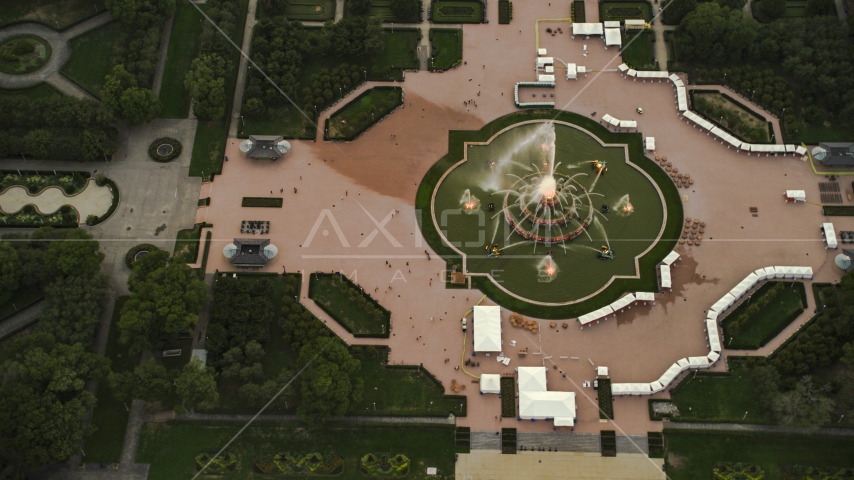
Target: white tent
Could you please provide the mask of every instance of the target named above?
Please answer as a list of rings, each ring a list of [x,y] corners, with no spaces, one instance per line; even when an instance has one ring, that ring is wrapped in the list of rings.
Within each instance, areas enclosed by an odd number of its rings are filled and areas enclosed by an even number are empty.
[[[569,80],[575,80],[578,78],[577,73],[578,75],[577,65],[574,63],[569,63],[571,64],[567,64],[567,70],[566,79]]]
[[[576,415],[575,392],[559,392],[555,391],[529,392],[522,391],[519,395],[519,416],[523,419],[536,419],[561,418],[564,423],[567,419],[574,419]]]
[[[605,28],[604,33],[605,31],[606,46],[622,46],[620,28]]]
[[[775,267],[771,266],[773,267],[766,267],[764,268],[766,279],[769,279],[776,278],[777,275]]]
[[[618,69],[619,69],[621,73],[625,73],[629,68],[625,63],[618,65]]]
[[[555,75],[551,75],[545,74],[547,75],[540,74],[542,75],[538,75],[538,80],[539,82],[550,83],[554,83],[555,81]]]
[[[501,319],[499,306],[474,306],[473,324],[474,352],[490,352],[501,351]]]
[[[808,279],[812,279],[813,275],[812,267],[794,267],[794,278]]]
[[[716,320],[708,319],[706,321],[706,327],[707,333],[708,335],[715,334],[718,332]]]
[[[620,28],[620,21],[605,21],[604,23],[603,21],[604,27],[605,29],[612,28]]]
[[[632,304],[636,300],[633,294],[629,293],[611,304],[609,305],[615,312],[624,308]]]
[[[637,128],[637,123],[636,121],[628,120],[621,120],[619,123],[620,128]]]
[[[718,313],[722,312],[731,306],[735,301],[735,297],[728,293],[727,293],[712,306],[710,309]]]
[[[649,386],[652,394],[654,394],[664,390],[664,386],[657,380],[653,382],[650,382]]]
[[[597,376],[604,377],[608,377],[608,367],[602,366],[598,366],[597,369]]]
[[[805,202],[806,200],[805,190],[787,190],[785,193],[786,201],[790,200],[794,202]]]
[[[544,48],[538,48],[537,51],[538,56],[543,56],[547,55],[547,50]]]
[[[804,155],[807,153],[807,149],[802,146],[797,146],[795,149],[795,153],[798,155]]]
[[[656,148],[655,142],[655,138],[653,137],[646,137],[645,140],[645,149],[654,151]]]
[[[672,287],[670,271],[670,266],[661,264],[660,266],[661,274],[661,284],[662,288],[670,288]]]
[[[689,367],[691,369],[695,369],[706,368],[711,367],[706,356],[701,357],[688,357]]]
[[[707,313],[706,321],[708,322],[709,321],[716,322],[719,314],[716,312],[712,310],[708,310]]]
[[[575,420],[574,418],[566,417],[555,417],[554,420],[554,425],[557,426],[567,426],[571,427],[574,426]]]
[[[646,25],[645,21],[642,19],[626,19],[624,22],[625,26],[628,27],[640,28],[644,28]]]
[[[742,297],[756,282],[748,278],[745,278],[730,291],[729,294],[736,298]]]
[[[501,376],[498,374],[482,374],[480,378],[480,389],[481,393],[490,393],[497,394],[501,392],[500,385],[500,380]]]
[[[612,395],[621,395],[629,393],[629,384],[621,383],[611,383],[611,391]]]
[[[637,77],[638,73],[636,70],[630,68],[627,72],[627,74],[628,76]]]
[[[794,274],[795,272],[794,267],[786,266],[775,266],[774,268],[778,277],[784,278],[794,278]]]
[[[544,70],[546,74],[553,74],[554,72],[554,66],[550,65],[548,65],[544,67]]]
[[[709,337],[709,344],[711,351],[717,352],[721,352],[721,347],[720,338],[716,331],[714,332],[710,332]]]
[[[546,66],[547,65],[553,65],[554,61],[553,57],[539,57],[536,59],[536,63],[538,68],[542,68]]]
[[[720,354],[719,353],[715,351],[711,351],[708,355],[707,357],[709,360],[711,364],[713,364],[720,358]]]
[[[604,32],[602,23],[573,23],[572,26],[573,31],[572,35],[602,35]]]
[[[642,301],[646,302],[648,301],[653,302],[654,300],[654,293],[648,292],[636,292],[635,295],[636,301]]]
[[[764,268],[762,268],[755,270],[754,273],[758,277],[757,280],[759,281],[766,280],[769,278],[766,273]]]
[[[684,87],[677,87],[677,98],[678,110],[683,112],[688,110],[686,91]]]
[[[670,265],[680,258],[680,256],[677,252],[673,251],[672,250],[662,261],[662,263],[666,265]]]
[[[534,392],[545,391],[547,390],[546,379],[546,367],[517,367],[517,379],[519,392]]]
[[[604,122],[609,124],[615,119],[611,115],[606,113],[606,114],[603,115],[602,120]]]
[[[827,244],[827,248],[831,248],[835,249],[838,248],[837,240],[834,227],[832,223],[823,223],[821,228],[824,234],[825,240]]]
[[[690,364],[687,358],[682,358],[684,359],[677,360],[676,364],[684,371],[686,369],[690,366]]]
[[[637,383],[632,385],[630,395],[648,395],[652,393],[650,383]]]

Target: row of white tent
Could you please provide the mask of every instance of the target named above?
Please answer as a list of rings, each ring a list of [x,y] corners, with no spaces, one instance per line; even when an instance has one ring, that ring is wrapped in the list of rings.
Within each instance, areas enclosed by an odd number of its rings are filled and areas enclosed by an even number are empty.
[[[554,419],[554,426],[574,426],[577,410],[574,392],[548,391],[546,380],[546,367],[517,367],[517,382],[519,393],[519,418],[526,420],[539,420]]]
[[[658,380],[648,383],[615,383],[611,385],[611,391],[612,395],[627,395],[631,396],[652,395],[661,392],[681,375],[685,371],[711,368],[720,358],[720,352],[712,350],[707,356],[691,357],[684,358],[679,360],[670,366]]]
[[[606,46],[618,46],[618,47],[622,45],[621,38],[621,32],[619,26],[615,28],[608,28],[607,24],[612,22],[604,22],[606,23],[606,28],[604,29]],[[620,24],[618,22],[613,22],[614,23]]]
[[[608,114],[604,114],[600,123],[605,122],[612,126],[622,128],[637,128],[637,122],[632,120],[619,120]]]
[[[578,320],[583,327],[595,321],[600,320],[625,309],[640,301],[645,302],[654,302],[654,294],[649,292],[637,292],[630,293],[622,297],[611,304],[579,317]]]
[[[519,87],[553,87],[555,86],[554,82],[517,82],[514,88],[514,101],[517,108],[554,108],[555,104],[554,102],[519,102]]]
[[[679,254],[674,251],[672,251],[663,259],[660,268],[660,283],[662,288],[672,289],[672,281],[671,276],[670,265],[680,258]]]
[[[603,35],[604,31],[603,24],[601,23],[572,23],[572,35]]]
[[[711,306],[710,312],[714,313],[715,318],[734,304],[738,299],[742,297],[754,286],[761,281],[773,279],[812,279],[813,272],[811,267],[784,266],[772,266],[758,269],[747,276],[729,292]]]
[[[833,224],[828,222],[821,225],[821,230],[825,239],[826,244],[826,248],[838,249],[838,243]]]

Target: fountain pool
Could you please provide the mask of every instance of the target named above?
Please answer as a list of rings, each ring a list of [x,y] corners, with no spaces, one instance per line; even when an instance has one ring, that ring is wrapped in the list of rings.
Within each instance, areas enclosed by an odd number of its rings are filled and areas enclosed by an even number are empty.
[[[570,123],[535,120],[507,127],[486,142],[465,144],[465,158],[450,169],[436,187],[432,208],[434,222],[443,237],[459,255],[465,256],[466,274],[488,276],[503,290],[527,301],[548,304],[570,304],[585,300],[603,289],[615,278],[639,278],[638,260],[659,240],[666,218],[664,202],[660,189],[646,173],[630,162],[624,145],[604,145],[590,133]]]

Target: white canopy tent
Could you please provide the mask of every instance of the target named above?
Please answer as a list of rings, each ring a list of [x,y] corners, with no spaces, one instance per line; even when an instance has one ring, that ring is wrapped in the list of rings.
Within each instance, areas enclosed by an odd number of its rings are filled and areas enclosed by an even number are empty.
[[[620,128],[637,128],[637,122],[632,120],[621,120],[619,123]]]
[[[519,416],[523,419],[535,419],[542,420],[551,418],[556,419],[561,419],[561,426],[571,426],[576,414],[575,392],[557,392],[543,391],[541,392],[520,392],[519,397]]]
[[[611,304],[610,306],[614,312],[621,310],[629,306],[636,300],[633,294],[629,293]]]
[[[583,325],[585,325],[605,317],[613,313],[613,308],[609,305],[579,317],[579,322]]]
[[[553,74],[554,72],[554,66],[548,65],[544,67],[544,70],[546,74]]]
[[[821,227],[827,244],[826,248],[831,248],[835,249],[838,248],[837,240],[834,227],[832,223],[823,223]]]
[[[612,395],[621,395],[628,394],[629,386],[631,384],[617,383],[611,383],[611,391]]]
[[[662,261],[662,263],[666,265],[670,265],[680,258],[680,256],[677,252],[673,251],[672,250]]]
[[[553,65],[554,61],[553,57],[538,57],[536,60],[537,68],[542,68],[546,66],[547,65]]]
[[[708,309],[707,314],[706,321],[708,322],[709,321],[716,322],[719,315],[718,312],[713,311]]]
[[[571,64],[567,64],[567,70],[566,79],[569,80],[577,80],[578,76],[578,72],[577,65],[574,63],[569,63]]]
[[[794,202],[806,202],[806,195],[804,190],[787,190],[785,193],[786,200],[790,200]]]
[[[670,269],[669,265],[664,265],[660,265],[661,277],[661,284],[662,288],[672,288]]]
[[[555,75],[541,74],[542,75],[538,75],[538,80],[539,82],[550,83],[554,83],[555,81]]]
[[[480,391],[485,394],[487,393],[498,394],[501,392],[500,387],[500,380],[501,376],[498,374],[482,374],[480,378]]]
[[[711,366],[706,355],[701,357],[688,357],[689,367],[691,369],[695,369],[708,368]]]
[[[557,426],[567,426],[571,427],[574,426],[575,420],[574,418],[564,417],[555,417],[554,420],[554,425]]]
[[[620,28],[605,28],[605,34],[606,46],[622,46],[621,36]]]
[[[736,298],[731,294],[727,293],[712,306],[711,309],[719,314],[731,306],[735,302]]]
[[[766,279],[769,279],[776,278],[777,274],[775,267],[771,266],[773,267],[766,267],[764,268]]]
[[[637,78],[668,78],[669,72],[665,71],[637,71]]]
[[[620,28],[621,24],[620,25],[620,21],[605,21],[604,23],[603,21],[604,27],[605,29],[612,28]]]
[[[664,386],[657,380],[653,382],[648,383],[651,391],[650,393],[653,394],[660,392],[664,390]]]
[[[706,321],[706,327],[707,335],[718,332],[716,320],[708,319]]]
[[[717,332],[709,333],[709,344],[711,351],[718,352],[722,350],[719,336]]]
[[[604,366],[598,366],[597,369],[597,376],[604,377],[608,377],[609,375],[608,371],[608,367]]]
[[[517,376],[518,388],[520,392],[539,392],[547,390],[546,377],[546,367],[517,367]]]
[[[626,73],[628,73],[626,74],[633,77],[637,77],[638,72],[635,70],[630,68]]]
[[[615,119],[611,115],[606,113],[607,114],[604,114],[601,121],[609,124]]]
[[[501,351],[501,319],[499,306],[475,306],[473,310],[473,324],[474,352],[492,352]]]
[[[683,112],[688,110],[686,91],[684,87],[677,87],[677,98],[678,110]]]
[[[679,77],[679,76],[674,73],[669,75],[668,78],[673,82],[681,81]]]
[[[794,278],[807,279],[813,279],[813,272],[811,267],[794,267]]]
[[[643,19],[625,19],[624,23],[626,27],[635,28],[643,28],[647,25]]]
[[[572,26],[573,31],[573,35],[601,35],[604,33],[603,24],[601,23],[573,23]]]
[[[776,272],[778,277],[784,278],[790,278],[795,279],[794,275],[795,271],[794,267],[786,266],[775,266],[774,268]]]
[[[719,353],[715,351],[711,351],[708,355],[707,357],[709,360],[711,364],[713,364],[720,358],[720,354]]]
[[[692,121],[696,124],[705,129],[710,131],[716,127],[712,123],[700,116],[689,110],[684,112],[683,115],[687,118]]]
[[[653,137],[646,137],[645,140],[645,148],[648,150],[654,151],[656,148],[655,142],[655,138]]]
[[[650,292],[635,292],[635,295],[636,301],[641,301],[648,302],[646,301],[654,302],[654,293]]]
[[[625,63],[618,65],[618,68],[621,73],[625,73],[629,68]]]
[[[538,56],[546,56],[547,54],[547,49],[543,48],[538,48],[537,51]]]

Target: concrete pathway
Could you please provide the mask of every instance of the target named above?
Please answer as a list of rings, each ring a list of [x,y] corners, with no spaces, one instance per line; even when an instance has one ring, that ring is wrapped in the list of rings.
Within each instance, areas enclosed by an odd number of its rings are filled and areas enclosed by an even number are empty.
[[[120,465],[125,466],[130,466],[134,464],[136,456],[141,428],[143,423],[145,402],[141,400],[133,400],[130,411],[124,442],[120,459]]]
[[[164,24],[163,34],[161,38],[160,51],[159,59],[154,78],[152,88],[153,95],[159,95],[161,88],[162,81],[165,69],[166,62],[168,58],[168,47],[170,42],[172,30],[174,22],[174,14]]]
[[[25,308],[8,317],[0,322],[0,339],[3,339],[17,332],[35,322],[39,317],[42,307],[42,302],[41,301]]]
[[[228,136],[232,138],[237,136],[238,124],[242,107],[242,98],[246,82],[248,63],[248,51],[249,53],[252,37],[252,33],[256,20],[257,0],[249,0],[244,30],[243,41],[241,47],[241,54],[233,99],[232,111],[232,116],[228,132]]]
[[[61,92],[66,95],[75,97],[79,99],[84,99],[99,100],[77,84],[72,81],[65,76],[60,74],[56,74],[46,80],[47,83]]]
[[[334,22],[337,22],[344,18],[343,17],[345,6],[345,0],[336,0],[336,9],[334,18]]]
[[[27,205],[33,205],[37,211],[43,214],[52,214],[67,204],[78,212],[79,223],[84,223],[88,215],[95,215],[99,217],[107,212],[112,204],[113,194],[108,186],[97,186],[94,179],[90,179],[82,190],[76,194],[71,196],[66,195],[60,187],[54,186],[47,187],[37,194],[33,195],[23,186],[13,186],[0,193],[0,212],[9,214],[17,212]]]
[[[665,422],[664,429],[679,430],[701,430],[718,431],[751,432],[776,433],[808,435],[847,436],[854,436],[854,429],[820,428],[817,429],[813,428],[771,425],[734,424],[722,423],[702,423],[680,422]]]
[[[515,455],[503,455],[497,451],[474,450],[469,454],[459,454],[455,467],[455,478],[459,480],[513,480],[521,478],[554,479],[662,479],[666,478],[663,468],[664,459],[651,459],[639,454],[620,454],[616,457],[603,457],[598,453],[562,452],[519,452]]]
[[[412,417],[390,416],[345,416],[341,417],[333,417],[328,421],[335,422],[373,423],[408,424],[431,424],[454,425],[456,420],[451,417]],[[195,412],[191,414],[176,416],[177,420],[201,421],[205,422],[224,421],[247,422],[252,419],[253,415],[231,414],[211,414]],[[295,415],[260,415],[255,421],[282,422],[300,422],[301,420]],[[153,415],[146,415],[143,420],[148,421],[154,419]]]
[[[8,26],[0,29],[0,43],[11,37],[26,34],[35,35],[47,41],[51,48],[51,56],[43,67],[37,70],[23,75],[11,75],[4,73],[0,73],[0,88],[15,89],[27,88],[45,82],[49,82],[62,74],[58,73],[70,56],[68,41],[74,37],[114,20],[108,11],[94,17],[79,23],[64,31],[60,32],[41,24],[35,23],[25,23]]]

